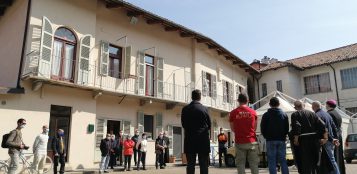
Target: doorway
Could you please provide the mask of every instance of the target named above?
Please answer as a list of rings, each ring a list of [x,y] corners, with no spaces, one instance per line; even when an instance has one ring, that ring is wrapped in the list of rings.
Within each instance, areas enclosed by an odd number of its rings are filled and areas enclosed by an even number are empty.
[[[154,136],[153,132],[154,134],[154,116],[152,115],[144,115],[144,132],[147,134],[147,138],[150,139],[150,138],[154,140],[157,138],[153,137]]]
[[[50,116],[50,121],[49,130],[50,128],[49,135],[51,137],[55,137],[58,129],[63,129],[64,133],[65,147],[67,151],[65,159],[67,163],[70,146],[69,148],[70,133],[71,129],[70,131],[71,112],[72,108],[70,107],[65,106],[51,105]],[[53,158],[54,154],[53,153],[52,146],[51,148],[52,141],[49,141],[47,151],[48,156],[49,156]]]
[[[107,120],[107,135],[108,133],[110,134],[114,134],[117,138],[119,135],[119,134],[121,127],[121,121],[113,120]]]
[[[181,127],[173,126],[173,154],[177,159],[181,159],[182,151],[182,129]]]

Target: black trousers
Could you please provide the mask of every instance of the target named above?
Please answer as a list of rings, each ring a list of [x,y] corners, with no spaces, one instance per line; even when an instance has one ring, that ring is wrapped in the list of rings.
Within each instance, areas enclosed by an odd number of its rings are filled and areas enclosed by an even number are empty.
[[[165,167],[167,162],[168,164],[169,162],[169,148],[165,148],[164,162]]]
[[[142,162],[143,168],[145,171],[146,157],[146,152],[144,152],[138,151],[138,160],[137,167],[139,170],[140,164],[140,160]]]
[[[116,156],[119,161],[119,165],[122,165],[123,163],[123,157],[122,148],[119,148],[116,153]]]
[[[155,162],[156,160],[155,165],[157,169],[159,166],[162,167],[164,166],[164,154],[162,151],[161,153],[157,153],[156,155],[156,159]]]
[[[124,169],[130,169],[131,167],[131,163],[132,155],[125,155],[124,158],[125,158],[124,163]]]
[[[133,152],[134,160],[135,165],[137,165],[137,160],[138,150],[134,149],[134,154]]]
[[[227,152],[227,148],[219,148],[219,167],[223,166],[222,165],[222,153],[224,156],[224,162],[226,166],[226,160]]]
[[[194,174],[195,172],[196,159],[197,155],[196,153],[186,153],[187,163],[186,174]],[[209,154],[207,153],[198,153],[198,157],[200,169],[200,174],[208,174],[208,158]]]
[[[111,153],[110,158],[109,165],[112,169],[116,164],[116,157],[115,153]]]
[[[60,169],[59,173],[62,174],[64,173],[65,165],[65,158],[64,154],[59,154],[59,156],[55,156],[54,159],[54,174],[57,174],[57,169],[60,162]]]

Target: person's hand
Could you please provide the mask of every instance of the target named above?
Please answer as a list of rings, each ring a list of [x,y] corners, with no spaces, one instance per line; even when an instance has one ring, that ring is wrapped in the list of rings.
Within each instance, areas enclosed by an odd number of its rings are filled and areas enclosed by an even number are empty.
[[[323,145],[327,143],[328,139],[320,139],[320,144]]]
[[[59,154],[57,153],[55,153],[55,156],[59,156]]]
[[[293,143],[295,146],[299,146],[299,144],[298,137],[295,137],[293,141]]]
[[[340,143],[338,139],[333,139],[333,144],[336,146],[340,146]]]

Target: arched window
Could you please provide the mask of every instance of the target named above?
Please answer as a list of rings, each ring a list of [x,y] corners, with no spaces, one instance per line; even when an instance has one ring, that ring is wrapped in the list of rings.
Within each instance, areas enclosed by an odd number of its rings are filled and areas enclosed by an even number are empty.
[[[52,78],[55,79],[69,81],[73,82],[74,80],[74,73],[76,62],[75,56],[76,54],[76,47],[77,41],[75,36],[73,32],[67,28],[61,27],[56,30],[54,37],[53,55],[52,66]]]

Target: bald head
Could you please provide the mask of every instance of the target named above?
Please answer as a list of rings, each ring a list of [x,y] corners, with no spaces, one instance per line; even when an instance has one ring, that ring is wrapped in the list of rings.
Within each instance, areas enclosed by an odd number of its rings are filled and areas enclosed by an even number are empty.
[[[304,109],[304,105],[302,101],[298,100],[297,99],[294,103],[294,107],[296,110],[300,110]]]
[[[312,104],[312,108],[315,112],[320,109],[321,109],[321,103],[318,101],[314,101]]]

